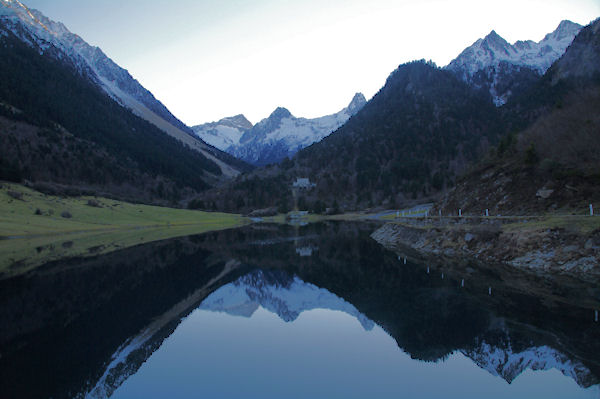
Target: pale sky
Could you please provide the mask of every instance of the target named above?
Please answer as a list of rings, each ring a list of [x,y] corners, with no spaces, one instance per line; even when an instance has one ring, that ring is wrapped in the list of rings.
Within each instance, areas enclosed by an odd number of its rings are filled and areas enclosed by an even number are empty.
[[[561,20],[566,19],[585,25],[600,16],[600,0],[454,0],[450,1],[434,0],[406,1],[402,0],[110,0],[99,1],[65,0],[24,0],[25,4],[64,24],[90,44],[98,46],[168,107],[173,114],[190,126],[242,113],[253,123],[265,118],[278,106],[286,106],[295,116],[315,117],[337,112],[348,104],[355,92],[363,92],[368,100],[382,87],[389,74],[400,64],[417,59],[431,59],[440,66],[446,65],[466,47],[493,30],[510,42],[529,39],[538,41],[556,28]]]

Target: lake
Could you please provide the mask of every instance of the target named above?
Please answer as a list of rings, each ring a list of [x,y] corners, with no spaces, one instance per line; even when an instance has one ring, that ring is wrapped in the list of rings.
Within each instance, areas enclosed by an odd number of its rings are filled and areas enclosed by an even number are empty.
[[[99,256],[53,261],[21,276],[0,280],[0,398],[507,398],[600,398],[600,324],[595,319],[595,310],[600,308],[600,287],[565,277],[538,276],[498,265],[480,265],[462,261],[420,258],[417,253],[388,251],[369,236],[379,225],[329,222],[299,227],[258,224],[237,229],[145,244]]]

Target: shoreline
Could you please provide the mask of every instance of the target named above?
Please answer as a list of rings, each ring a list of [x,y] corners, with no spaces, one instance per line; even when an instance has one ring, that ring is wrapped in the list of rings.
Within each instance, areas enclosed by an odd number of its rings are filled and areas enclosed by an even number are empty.
[[[525,217],[504,219],[486,218],[415,219],[389,222],[374,232],[371,237],[388,249],[395,250],[401,247],[408,247],[424,255],[489,263],[499,263],[523,270],[539,273],[559,275],[569,275],[582,280],[596,282],[600,280],[600,217],[581,217],[573,216],[565,217],[550,216],[546,217]]]

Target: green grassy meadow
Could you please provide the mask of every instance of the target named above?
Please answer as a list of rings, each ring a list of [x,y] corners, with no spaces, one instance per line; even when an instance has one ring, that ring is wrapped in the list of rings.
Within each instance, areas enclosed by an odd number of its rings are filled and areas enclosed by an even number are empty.
[[[63,198],[43,194],[18,184],[2,183],[0,190],[0,276],[8,276],[25,272],[45,262],[71,256],[90,256],[105,253],[139,244],[181,236],[190,235],[242,226],[250,222],[239,215],[216,213],[134,204],[110,199],[93,197]]]

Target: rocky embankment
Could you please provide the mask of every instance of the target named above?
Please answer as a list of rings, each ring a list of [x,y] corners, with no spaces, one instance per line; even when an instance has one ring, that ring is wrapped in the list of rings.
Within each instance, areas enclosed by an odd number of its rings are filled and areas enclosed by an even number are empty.
[[[433,255],[437,257],[459,259],[473,259],[488,263],[502,263],[536,272],[570,275],[588,281],[600,282],[600,228],[588,233],[577,232],[562,228],[528,227],[526,223],[507,223],[487,221],[476,224],[446,223],[433,224],[415,223],[411,225],[397,223],[388,223],[373,233],[371,237],[384,246],[392,250],[409,247],[424,255]]]

